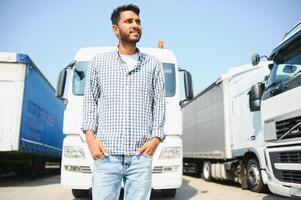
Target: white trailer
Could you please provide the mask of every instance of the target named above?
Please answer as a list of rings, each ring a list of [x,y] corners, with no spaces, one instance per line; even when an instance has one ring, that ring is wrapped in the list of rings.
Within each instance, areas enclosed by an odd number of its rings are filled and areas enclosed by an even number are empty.
[[[249,103],[250,97],[249,93],[251,86],[255,83],[263,81],[269,73],[268,64],[271,62],[265,62],[255,67],[250,64],[230,69],[215,82],[182,107],[183,115],[183,144],[184,172],[189,172],[193,171],[201,174],[206,181],[211,181],[212,178],[222,180],[234,180],[240,182],[243,188],[247,188],[258,192],[263,190],[267,179],[264,153],[265,145],[263,137],[263,131],[261,127],[261,112],[251,112]]]
[[[87,66],[93,55],[98,53],[116,50],[115,47],[97,48],[84,48],[79,50],[76,55],[74,61],[69,64],[66,68],[61,71],[57,89],[57,97],[63,98],[67,71],[68,69],[68,74],[69,80],[67,84],[66,99],[66,109],[64,115],[64,131],[65,137],[63,143],[63,149],[61,173],[61,183],[65,186],[71,188],[75,197],[86,196],[91,187],[93,161],[86,143],[85,137],[80,128],[82,120],[82,107],[85,82],[85,75],[87,70]],[[175,56],[172,51],[166,49],[152,48],[140,48],[141,51],[155,56],[162,62],[164,70],[166,85],[166,123],[164,129],[167,136],[163,143],[161,143],[153,156],[153,164],[152,189],[162,189],[163,196],[175,196],[177,187],[178,189],[182,183],[182,115],[180,104],[179,77],[179,71],[184,71],[184,76],[186,95],[188,99],[192,98],[192,94],[191,75],[186,71],[178,68]]]
[[[256,110],[261,110],[262,116],[262,125],[264,129],[264,137],[267,146],[266,151],[268,174],[268,184],[269,188],[273,193],[291,197],[301,198],[301,105],[300,101],[301,97],[301,20],[297,25],[286,34],[282,41],[273,51],[269,59],[274,62],[269,66],[271,70],[269,78],[267,82],[263,87],[263,92],[257,90],[261,84],[256,84],[253,89],[253,94],[259,94],[254,96],[254,101],[262,102],[253,108]],[[260,58],[257,54],[252,59],[255,65],[259,62]]]

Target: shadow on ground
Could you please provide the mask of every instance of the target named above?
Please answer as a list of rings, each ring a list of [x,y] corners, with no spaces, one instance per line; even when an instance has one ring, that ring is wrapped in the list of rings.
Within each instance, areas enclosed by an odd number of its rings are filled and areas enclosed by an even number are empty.
[[[296,200],[298,199],[276,195],[270,192],[268,188],[265,192],[261,192],[267,196],[262,197],[262,200]],[[233,181],[224,181],[214,180],[213,183],[224,185],[228,187],[231,186],[229,187],[237,188],[241,188],[241,186],[240,184]],[[201,179],[200,177],[201,177],[200,175],[190,174],[186,174],[184,175],[196,178]],[[201,193],[206,193],[209,191],[201,191]],[[188,199],[191,197],[188,197],[184,199]],[[252,192],[251,190],[250,192]]]
[[[270,195],[263,197],[263,199],[261,200],[296,200],[298,199],[292,198],[279,196],[271,194]]]
[[[25,187],[30,186],[30,187],[47,185],[60,183],[60,178],[59,171],[52,171],[54,172],[50,172],[41,174],[37,174],[35,177],[23,175],[22,176],[14,174],[12,174],[9,176],[5,177],[1,177],[0,182],[0,187]]]

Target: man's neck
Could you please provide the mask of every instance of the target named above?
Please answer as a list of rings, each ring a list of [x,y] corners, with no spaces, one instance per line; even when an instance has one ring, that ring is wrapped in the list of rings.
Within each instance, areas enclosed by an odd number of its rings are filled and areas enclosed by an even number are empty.
[[[129,55],[135,54],[137,52],[136,45],[137,44],[132,43],[134,44],[124,43],[120,42],[118,48],[120,54]]]

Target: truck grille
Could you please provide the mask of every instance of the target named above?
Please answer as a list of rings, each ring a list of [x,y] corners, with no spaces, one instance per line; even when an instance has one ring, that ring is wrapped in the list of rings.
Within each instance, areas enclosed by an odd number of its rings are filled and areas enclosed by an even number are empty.
[[[276,122],[276,131],[277,141],[280,138],[288,131],[296,125],[301,122],[301,116],[297,116],[299,117],[296,117],[280,121]],[[300,126],[293,129],[286,137],[285,135],[285,139],[294,138],[296,138],[301,137],[301,130]]]
[[[296,164],[301,163],[301,151],[291,151],[287,152],[270,152],[269,155],[271,163],[274,176],[280,181],[285,182],[292,183],[296,183],[301,184],[301,171],[294,170],[290,170],[276,169],[275,167],[275,163],[292,163]]]
[[[301,163],[301,151],[294,151],[290,152],[279,152],[278,155],[278,161],[276,162],[285,163]]]
[[[296,183],[300,184],[301,182],[301,171],[297,171],[285,170],[280,170],[280,180],[285,182]]]

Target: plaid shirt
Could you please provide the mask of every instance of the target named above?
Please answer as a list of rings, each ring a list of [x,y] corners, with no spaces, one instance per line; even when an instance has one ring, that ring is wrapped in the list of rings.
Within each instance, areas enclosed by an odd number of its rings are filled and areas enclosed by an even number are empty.
[[[122,60],[117,50],[112,52],[97,54],[91,61],[89,67],[84,95],[83,110],[83,116],[82,131],[91,130],[96,134],[96,138],[100,139],[106,147],[109,154],[116,155],[133,155],[137,153],[137,148],[139,148],[147,141],[154,137],[158,137],[163,141],[165,137],[164,129],[165,117],[165,88],[164,73],[162,65],[158,59],[152,56],[142,53],[138,49],[138,63],[134,69],[129,72],[126,65]]]

